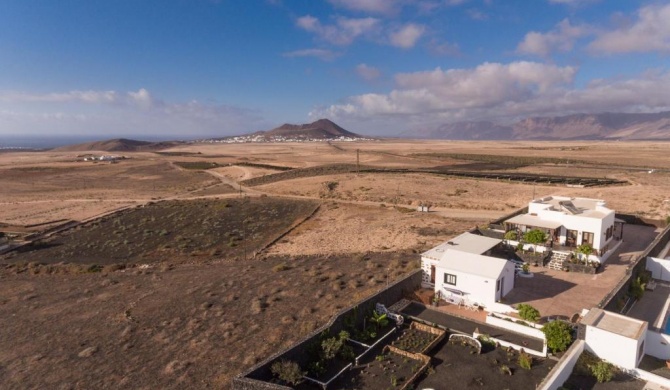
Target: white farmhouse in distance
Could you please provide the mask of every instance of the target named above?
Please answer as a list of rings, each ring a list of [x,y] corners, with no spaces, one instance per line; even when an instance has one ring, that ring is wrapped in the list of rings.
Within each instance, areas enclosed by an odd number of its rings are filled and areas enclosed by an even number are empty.
[[[448,302],[456,304],[476,304],[486,307],[492,307],[503,297],[513,289],[515,267],[513,263],[501,258],[492,257],[495,248],[501,244],[502,240],[466,232],[422,254],[421,263],[423,272],[422,287],[434,289],[436,295]]]
[[[580,245],[588,243],[593,247],[594,260],[600,260],[604,256],[608,256],[611,249],[615,246],[615,241],[621,240],[623,233],[623,221],[615,219],[615,214],[614,210],[607,208],[605,201],[597,199],[581,198],[558,196],[549,196],[529,202],[527,213],[515,216],[504,222],[505,232],[516,231],[521,238],[526,231],[537,229],[544,231],[548,236],[547,246],[555,251],[563,251],[570,252]]]

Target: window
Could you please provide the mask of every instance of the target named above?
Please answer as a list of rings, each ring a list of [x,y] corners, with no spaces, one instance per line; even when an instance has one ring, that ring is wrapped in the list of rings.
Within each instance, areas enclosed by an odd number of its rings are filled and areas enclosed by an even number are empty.
[[[496,285],[496,291],[500,291],[500,289],[501,281],[499,280],[497,280]]]
[[[588,232],[583,232],[582,235],[582,244],[586,244],[587,243],[591,245],[591,246],[593,245],[594,233]]]
[[[457,278],[456,275],[444,273],[444,282],[445,284],[456,285]]]

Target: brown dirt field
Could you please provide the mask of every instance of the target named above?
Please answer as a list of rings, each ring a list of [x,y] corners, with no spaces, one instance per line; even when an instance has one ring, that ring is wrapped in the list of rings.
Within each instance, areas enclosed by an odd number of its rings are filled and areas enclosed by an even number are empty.
[[[520,167],[516,171],[577,176],[609,177],[631,181],[632,185],[584,189],[444,177],[425,174],[345,174],[287,180],[242,191],[254,196],[270,195],[323,202],[320,212],[269,249],[268,258],[242,261],[226,257],[170,265],[158,260],[148,267],[133,266],[112,273],[113,265],[93,274],[76,264],[49,264],[39,255],[23,266],[8,265],[0,267],[0,388],[79,388],[228,388],[232,376],[292,343],[326,321],[340,309],[385,285],[387,268],[391,279],[418,265],[418,250],[438,243],[527,203],[534,193],[538,196],[553,194],[602,198],[618,211],[659,218],[670,215],[670,173],[660,171],[652,174],[620,168],[557,166],[549,164]],[[339,163],[355,164],[359,148],[361,165],[416,168],[471,163],[465,160],[409,156],[418,153],[462,153],[570,158],[604,164],[670,169],[670,143],[634,142],[458,142],[393,140],[337,144],[343,151],[326,144],[280,144],[186,145],[169,150],[177,154],[128,153],[129,159],[114,165],[75,162],[76,152],[0,153],[0,220],[18,225],[64,219],[85,219],[120,206],[145,203],[154,198],[187,200],[202,197],[237,197],[236,193],[225,194],[228,184],[239,191],[239,180],[273,173],[259,168],[218,167],[215,172],[179,169],[172,162],[181,161],[228,163],[247,162],[295,167],[308,167]],[[434,213],[423,214],[391,208],[396,197],[407,207],[426,200],[439,205]],[[323,192],[327,181],[338,181],[335,190]]]
[[[405,212],[389,207],[384,208],[377,206],[362,206],[334,203],[329,203],[321,207],[314,217],[299,227],[286,237],[269,249],[269,253],[286,255],[343,253],[377,251],[395,251],[409,249],[422,250],[427,249],[475,226],[476,220],[447,219],[431,213]],[[481,219],[480,224],[487,221]]]
[[[263,197],[256,198],[213,200],[165,201],[116,213],[76,227],[60,234],[30,244],[0,257],[0,262],[23,263],[33,262],[51,264],[60,262],[105,265],[124,263],[161,263],[181,261],[198,262],[214,259],[251,257],[257,252],[291,227],[311,214],[318,203],[311,201],[298,201],[290,199]]]
[[[169,389],[198,388],[227,389],[234,375],[268,355],[290,345],[329,319],[336,311],[382,287],[386,277],[386,266],[393,265],[390,277],[395,278],[416,264],[412,254],[369,254],[366,261],[362,256],[339,256],[276,258],[243,262],[233,261],[169,268],[135,268],[108,273],[32,275],[27,271],[17,275],[13,268],[0,270],[0,386],[4,389],[46,388],[59,389]],[[361,266],[369,271],[360,273]]]

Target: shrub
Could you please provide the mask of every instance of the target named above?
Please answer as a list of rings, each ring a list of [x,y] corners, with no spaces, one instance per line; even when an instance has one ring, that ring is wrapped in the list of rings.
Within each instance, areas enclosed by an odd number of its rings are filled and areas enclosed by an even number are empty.
[[[537,322],[541,317],[540,313],[537,309],[532,306],[528,304],[519,304],[518,306],[519,316],[523,319],[527,321],[533,322]]]
[[[503,239],[516,241],[518,238],[518,234],[516,231],[512,230],[506,232]]]
[[[280,263],[282,264],[275,265],[272,269],[273,272],[279,272],[284,271],[290,269],[290,267],[285,263]]]
[[[570,325],[562,321],[555,320],[545,325],[542,330],[546,337],[547,341],[547,345],[552,351],[557,352],[565,351],[572,342],[572,337]]]
[[[600,383],[609,382],[613,378],[614,374],[614,366],[606,361],[600,361],[590,367],[592,374],[596,379]]]
[[[522,350],[519,355],[518,362],[519,366],[527,370],[530,370],[532,366],[532,357],[527,353]]]
[[[640,277],[638,275],[632,282],[629,289],[629,292],[631,296],[638,300],[641,299],[644,293],[644,285],[642,282]]]
[[[305,373],[301,371],[300,366],[296,362],[288,360],[282,360],[273,363],[271,367],[271,372],[277,377],[283,381],[287,383],[292,385],[296,385],[300,383]]]

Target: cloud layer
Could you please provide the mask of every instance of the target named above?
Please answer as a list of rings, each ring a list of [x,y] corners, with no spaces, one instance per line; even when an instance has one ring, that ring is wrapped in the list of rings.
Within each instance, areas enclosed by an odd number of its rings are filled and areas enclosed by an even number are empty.
[[[364,94],[350,97],[341,103],[314,110],[310,115],[314,117],[328,117],[347,121],[356,120],[375,120],[413,124],[433,124],[465,120],[511,120],[521,116],[563,114],[580,112],[627,111],[645,112],[670,109],[670,72],[649,72],[630,79],[595,80],[582,88],[575,88],[572,83],[578,71],[575,67],[546,64],[535,62],[519,61],[506,64],[496,63],[486,63],[470,69],[436,69],[428,71],[398,74],[395,78],[396,88],[387,94]]]
[[[114,91],[74,91],[37,94],[21,92],[0,92],[0,101],[6,107],[16,107],[0,110],[0,123],[3,129],[12,134],[78,135],[101,134],[131,135],[136,136],[147,135],[178,136],[183,138],[207,135],[222,135],[242,133],[264,127],[265,125],[257,112],[237,107],[220,104],[209,104],[194,100],[186,102],[168,102],[153,96],[148,90],[142,88],[138,90],[123,93]]]

